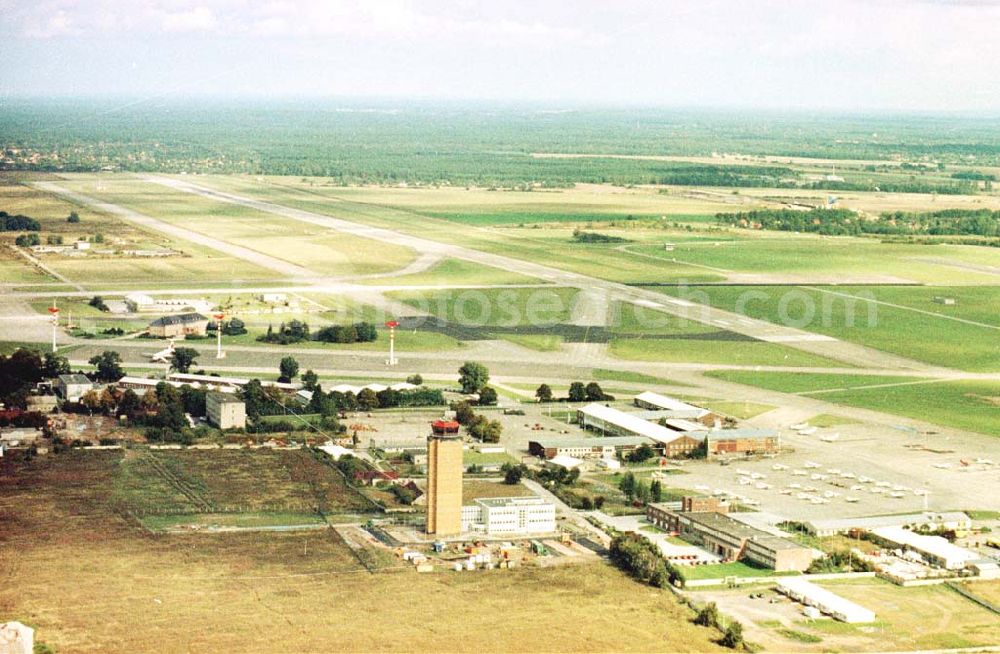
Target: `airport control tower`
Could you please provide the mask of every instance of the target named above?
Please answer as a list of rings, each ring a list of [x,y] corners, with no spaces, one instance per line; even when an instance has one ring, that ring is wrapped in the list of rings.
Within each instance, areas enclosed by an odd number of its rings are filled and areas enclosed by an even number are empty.
[[[432,424],[433,433],[428,439],[427,523],[427,533],[441,536],[458,535],[461,531],[463,459],[463,444],[458,432],[459,426],[457,422],[447,421],[438,421]]]

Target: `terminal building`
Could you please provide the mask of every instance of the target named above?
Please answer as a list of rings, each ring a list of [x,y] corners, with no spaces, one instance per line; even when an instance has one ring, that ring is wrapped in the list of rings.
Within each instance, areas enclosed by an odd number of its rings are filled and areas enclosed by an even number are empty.
[[[476,499],[472,505],[463,506],[461,511],[462,533],[481,533],[489,536],[500,535],[517,535],[550,533],[556,531],[555,505],[536,496],[523,497],[495,498]]]
[[[664,504],[651,503],[647,507],[647,517],[653,524],[686,540],[702,547],[726,561],[745,561],[777,571],[805,571],[817,556],[817,552],[788,540],[751,527],[716,511],[676,511]]]
[[[631,437],[643,437],[656,443],[655,447],[661,449],[664,455],[671,457],[683,456],[689,454],[703,445],[705,435],[696,433],[679,432],[646,420],[639,416],[593,402],[577,410],[577,422],[582,428],[595,430],[606,436]]]
[[[643,445],[656,445],[649,438],[637,436],[623,436],[619,437],[591,438],[552,438],[546,437],[529,441],[528,446],[529,453],[535,456],[543,457],[550,460],[558,456],[567,456],[583,459],[614,459],[618,454],[629,452]]]

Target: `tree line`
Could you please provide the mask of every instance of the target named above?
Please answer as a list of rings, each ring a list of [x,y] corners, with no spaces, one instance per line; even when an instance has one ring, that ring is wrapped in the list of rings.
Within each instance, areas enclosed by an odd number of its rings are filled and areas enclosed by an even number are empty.
[[[717,223],[748,228],[817,233],[827,235],[857,235],[870,234],[893,235],[972,235],[988,237],[1000,236],[1000,212],[987,209],[950,209],[931,212],[888,212],[876,217],[864,217],[849,209],[813,209],[806,211],[787,209],[765,209],[745,212],[716,214]]]

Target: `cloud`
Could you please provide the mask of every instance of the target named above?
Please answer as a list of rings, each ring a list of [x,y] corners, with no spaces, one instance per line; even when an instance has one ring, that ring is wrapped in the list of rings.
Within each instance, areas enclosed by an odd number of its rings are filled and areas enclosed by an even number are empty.
[[[204,6],[199,6],[187,11],[163,13],[161,27],[168,32],[197,32],[214,30],[216,23],[216,19],[213,11]]]
[[[80,30],[75,27],[72,16],[64,10],[60,9],[48,16],[37,16],[25,26],[24,33],[28,38],[41,39],[48,39],[63,36],[74,36],[79,34]]]

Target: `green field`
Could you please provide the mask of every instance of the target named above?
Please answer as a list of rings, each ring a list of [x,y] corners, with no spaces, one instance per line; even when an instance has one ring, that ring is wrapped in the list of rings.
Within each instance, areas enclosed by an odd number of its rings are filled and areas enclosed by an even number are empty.
[[[747,340],[731,340],[703,338],[654,339],[631,338],[627,339],[616,339],[611,343],[610,352],[620,359],[643,361],[689,362],[715,364],[803,367],[846,367],[844,363],[778,344]]]
[[[787,275],[802,281],[813,279],[828,279],[832,274],[848,280],[862,278],[888,283],[908,281],[934,284],[963,283],[996,284],[997,276],[962,267],[970,263],[996,265],[997,255],[991,248],[885,243],[868,238],[810,236],[787,234],[742,232],[739,238],[702,243],[675,242],[673,251],[666,252],[660,247],[649,245],[630,247],[630,251],[660,257],[666,261],[702,265],[734,273]]]
[[[529,328],[535,330],[545,330],[567,322],[570,318],[579,290],[561,287],[547,287],[537,289],[503,288],[464,289],[418,292],[393,291],[390,296],[453,327],[459,333],[469,330],[471,334],[478,331],[502,333],[508,329],[512,333],[518,333],[518,328]]]
[[[458,259],[444,258],[424,271],[397,276],[368,280],[361,280],[361,283],[375,285],[445,285],[450,284],[466,286],[475,285],[516,284],[542,284],[541,280],[516,273]]]
[[[972,371],[1000,371],[1000,333],[995,312],[983,325],[969,324],[963,314],[983,318],[997,298],[997,287],[918,289],[903,287],[826,288],[761,286],[755,287],[726,286],[689,289],[662,287],[662,292],[756,318],[820,333],[932,364]],[[951,307],[931,303],[931,296],[962,294],[966,301]],[[918,304],[934,315],[880,303],[891,300],[895,304],[904,300],[912,305]],[[844,297],[834,293],[845,293],[853,297]]]
[[[703,374],[707,376],[737,383],[755,386],[781,392],[807,394],[820,391],[847,390],[862,387],[891,384],[902,384],[921,381],[925,378],[904,376],[843,374],[776,372],[724,371],[710,371]]]
[[[827,619],[799,622],[797,628],[822,635],[826,633],[863,639],[866,646],[878,646],[884,648],[887,643],[892,643],[892,650],[932,650],[992,645],[1000,640],[1000,623],[990,611],[973,603],[943,585],[920,586],[903,588],[877,578],[845,581],[824,581],[819,584],[874,611],[877,617],[876,629],[867,628],[863,625],[851,625]]]
[[[797,573],[778,573],[771,569],[753,566],[740,562],[732,562],[728,563],[721,563],[691,566],[687,566],[682,569],[683,576],[686,580],[721,579],[728,577],[767,577],[787,575]]]
[[[705,374],[724,380],[785,392],[816,393],[815,397],[828,402],[889,413],[946,426],[1000,436],[1000,383],[986,380],[942,381],[906,384],[914,378],[853,375],[831,375],[770,372],[714,371]],[[902,383],[903,385],[868,388],[863,386],[882,383]],[[818,393],[819,390],[849,388]]]

